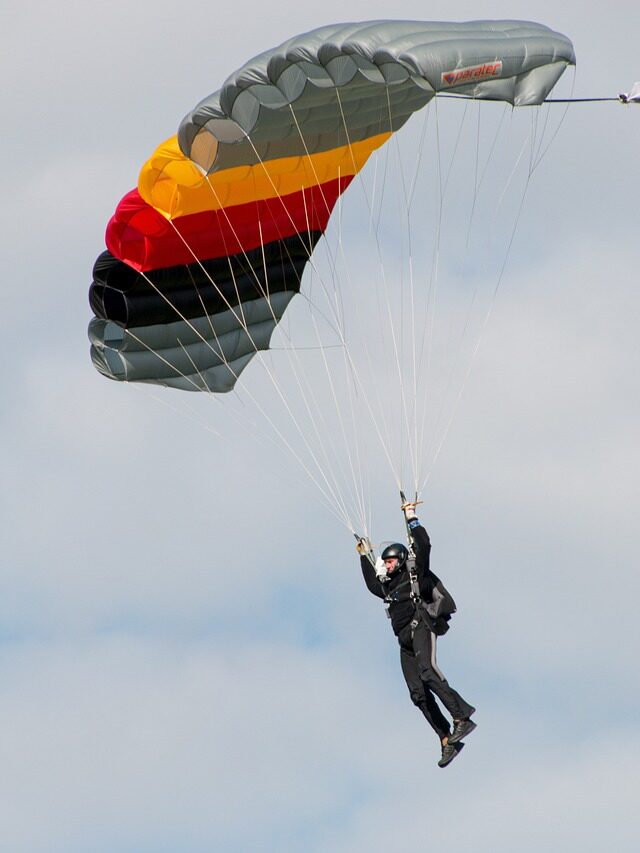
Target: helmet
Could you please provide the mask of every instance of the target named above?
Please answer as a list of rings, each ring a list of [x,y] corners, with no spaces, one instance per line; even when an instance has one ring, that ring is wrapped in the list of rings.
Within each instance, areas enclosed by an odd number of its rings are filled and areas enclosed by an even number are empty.
[[[408,550],[405,545],[398,543],[393,543],[384,549],[381,555],[381,559],[384,560],[396,558],[398,561],[397,568],[401,567],[405,564],[408,557]]]

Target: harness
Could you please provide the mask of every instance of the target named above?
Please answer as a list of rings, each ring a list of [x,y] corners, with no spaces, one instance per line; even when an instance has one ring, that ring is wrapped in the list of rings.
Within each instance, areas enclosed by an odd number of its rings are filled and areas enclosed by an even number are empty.
[[[424,611],[426,607],[426,603],[422,598],[417,575],[416,564],[416,559],[413,550],[413,541],[410,539],[410,555],[407,561],[407,569],[410,581],[411,597],[414,607],[414,618],[410,624],[412,634],[412,638],[419,623],[420,617],[424,617]]]
[[[389,619],[391,618],[390,609],[391,604],[399,602],[403,600],[400,596],[400,591],[409,586],[409,597],[413,604],[416,612],[416,618],[411,622],[413,631],[417,625],[417,617],[419,613],[419,608],[425,603],[421,595],[417,573],[416,564],[416,558],[411,544],[411,549],[405,564],[407,569],[408,577],[397,586],[393,593],[387,593],[384,598],[386,614]],[[383,580],[382,583],[389,582]]]
[[[421,593],[417,569],[417,563],[411,526],[405,519],[407,529],[408,545],[408,556],[405,565],[407,569],[407,578],[400,582],[392,592],[387,592],[383,598],[387,617],[391,619],[390,607],[394,603],[411,600],[414,610],[414,615],[410,624],[412,637],[421,620],[429,630],[438,635],[444,634],[449,628],[448,622],[452,614],[456,612],[456,606],[453,598],[436,576],[432,584],[431,601],[425,601]],[[380,582],[384,588],[391,578],[381,578]],[[409,598],[400,597],[408,586]],[[400,492],[402,503],[407,503],[404,493]]]
[[[395,589],[384,596],[384,601],[387,618],[391,618],[390,608],[392,604],[410,600],[413,604],[414,614],[410,624],[412,638],[421,621],[428,630],[439,636],[445,634],[449,628],[448,624],[451,617],[456,611],[455,600],[437,577],[431,587],[431,601],[425,600],[420,589],[415,556],[411,551],[410,556],[406,561],[407,577],[398,583]],[[380,580],[384,587],[385,581]],[[408,589],[409,595],[405,596]]]

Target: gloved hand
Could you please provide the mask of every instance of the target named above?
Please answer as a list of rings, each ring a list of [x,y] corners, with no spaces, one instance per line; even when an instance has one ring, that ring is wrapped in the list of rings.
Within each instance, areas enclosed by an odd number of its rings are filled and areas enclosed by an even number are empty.
[[[376,560],[374,568],[377,576],[380,580],[387,580],[387,572],[385,564],[380,555]]]
[[[356,549],[357,553],[361,556],[367,556],[371,554],[373,549],[371,543],[369,539],[365,537],[359,537],[357,542]]]

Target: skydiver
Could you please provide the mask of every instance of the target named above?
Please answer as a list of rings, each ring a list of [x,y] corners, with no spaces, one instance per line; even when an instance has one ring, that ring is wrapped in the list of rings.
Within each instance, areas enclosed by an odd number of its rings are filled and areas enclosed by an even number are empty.
[[[399,642],[402,671],[413,702],[420,710],[439,738],[443,752],[437,766],[444,768],[457,756],[464,746],[463,739],[477,727],[470,718],[476,710],[451,688],[436,662],[436,637],[448,631],[448,621],[456,609],[453,599],[429,567],[431,544],[427,532],[416,516],[416,503],[403,503],[403,509],[415,561],[404,544],[395,543],[385,548],[378,559],[374,560],[371,543],[367,539],[358,537],[357,549],[365,582],[371,593],[385,600],[392,628]],[[436,696],[452,717],[454,730],[436,703]],[[415,579],[412,585],[409,568]]]

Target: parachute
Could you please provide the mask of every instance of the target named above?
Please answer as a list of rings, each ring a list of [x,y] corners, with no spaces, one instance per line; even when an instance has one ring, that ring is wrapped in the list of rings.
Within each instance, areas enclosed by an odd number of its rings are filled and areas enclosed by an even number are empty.
[[[443,96],[499,102],[516,107],[540,105],[575,58],[571,41],[541,24],[519,21],[476,21],[466,23],[377,21],[326,26],[293,38],[247,62],[183,118],[177,134],[160,145],[141,170],[137,187],[122,198],[106,230],[106,248],[95,263],[89,301],[95,315],[90,324],[91,358],[97,370],[108,378],[218,394],[234,391],[243,372],[258,353],[268,351],[274,334],[296,294],[309,299],[303,284],[308,266],[313,270],[318,245],[340,208],[341,197],[369,162],[419,110]],[[326,455],[312,454],[324,494],[346,512],[327,477]],[[338,305],[334,319],[340,344],[346,344]],[[414,404],[412,421],[420,420],[420,408]],[[348,368],[354,382],[357,372],[353,363]],[[334,257],[328,274],[337,275]],[[329,369],[332,396],[335,371]]]

